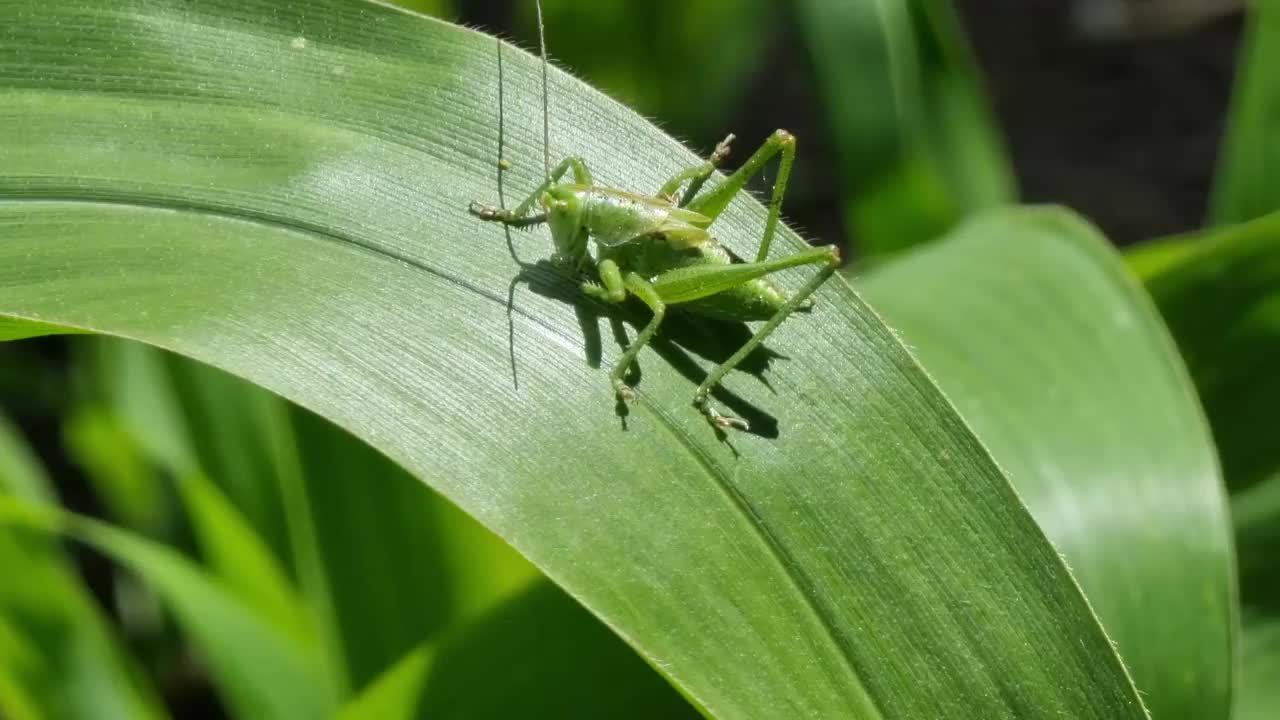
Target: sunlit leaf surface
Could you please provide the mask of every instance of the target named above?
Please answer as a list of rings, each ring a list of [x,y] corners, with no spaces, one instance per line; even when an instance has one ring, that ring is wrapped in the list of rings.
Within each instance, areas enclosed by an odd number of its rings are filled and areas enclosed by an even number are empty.
[[[1235,593],[1229,523],[1220,472],[1206,424],[1176,350],[1153,307],[1105,240],[1091,227],[1063,209],[1018,209],[990,213],[962,226],[947,239],[874,272],[861,283],[869,299],[902,336],[1009,476],[1045,531],[1061,551],[1130,669],[1155,719],[1225,717],[1228,709],[1235,628]]]
[[[470,198],[494,199],[498,155],[512,160],[507,196],[532,188],[541,172],[539,72],[529,55],[504,51],[506,146],[499,150],[497,45],[492,38],[374,4],[335,0],[298,3],[136,0],[112,3],[0,1],[0,245],[0,315],[121,335],[175,350],[259,383],[352,431],[494,529],[646,656],[696,703],[715,716],[1142,718],[1138,697],[1062,562],[984,450],[897,341],[840,279],[826,284],[815,314],[789,322],[772,337],[768,371],[733,375],[721,400],[753,421],[756,434],[719,439],[687,403],[708,362],[742,341],[740,328],[677,327],[641,359],[640,403],[620,419],[602,370],[618,355],[613,328],[630,333],[636,310],[613,311],[582,300],[571,281],[510,262],[500,229],[480,225],[463,210]],[[648,192],[695,157],[638,116],[556,71],[551,155],[581,154],[602,183]],[[744,197],[715,226],[717,237],[743,255],[757,242],[765,211]],[[513,238],[525,258],[545,256],[548,242],[538,231]],[[788,231],[775,252],[802,247]],[[792,289],[805,277],[800,270],[779,279]]]

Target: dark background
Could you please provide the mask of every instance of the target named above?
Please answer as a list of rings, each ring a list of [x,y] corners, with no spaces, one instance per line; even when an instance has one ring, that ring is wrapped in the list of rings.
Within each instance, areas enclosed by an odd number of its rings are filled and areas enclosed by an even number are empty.
[[[1243,22],[1240,12],[1205,18],[1177,28],[1138,28],[1106,39],[1087,35],[1073,19],[1081,4],[1060,0],[954,0],[1014,165],[1023,201],[1067,204],[1095,222],[1118,245],[1197,228],[1203,219],[1226,115]],[[785,207],[790,221],[823,242],[851,242],[832,194],[837,186],[809,56],[789,2],[762,2],[755,11],[769,15],[762,55],[738,100],[729,107],[701,108],[699,122],[689,121],[675,98],[697,95],[680,84],[699,84],[708,70],[701,62],[666,75],[667,95],[656,98],[620,87],[610,69],[633,45],[611,54],[608,49],[612,37],[584,44],[554,0],[546,4],[550,55],[572,71],[657,120],[669,133],[706,152],[729,130],[736,133],[744,147],[757,143],[776,127],[790,128],[800,139],[796,182]],[[533,50],[537,46],[532,18],[520,2],[460,2],[458,21],[506,36]],[[650,59],[668,53],[656,28]],[[724,38],[708,37],[708,54]],[[1138,0],[1106,0],[1119,5]]]

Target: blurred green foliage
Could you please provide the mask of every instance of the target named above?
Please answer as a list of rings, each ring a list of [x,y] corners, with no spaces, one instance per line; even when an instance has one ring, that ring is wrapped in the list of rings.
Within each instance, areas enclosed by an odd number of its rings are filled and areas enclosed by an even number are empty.
[[[878,2],[832,2],[828,0],[800,0],[796,5],[828,118],[827,127],[836,148],[846,221],[854,245],[865,258],[883,257],[940,237],[965,215],[1014,201],[1015,191],[1011,169],[977,79],[977,69],[961,35],[953,7],[945,0],[890,0]]]
[[[682,136],[717,141],[757,75],[767,72],[776,27],[782,16],[779,4],[762,0],[728,0],[692,3],[681,0],[658,0],[643,3],[625,2],[584,3],[573,0],[548,0],[542,4],[548,49],[557,64],[583,75],[617,99]],[[536,46],[536,19],[533,3],[517,3],[518,24],[531,47]]]
[[[978,433],[1073,565],[1156,717],[1226,717],[1225,687],[1236,681],[1235,720],[1280,715],[1280,444],[1276,437],[1280,389],[1280,217],[1279,100],[1280,2],[1256,2],[1214,201],[1214,229],[1140,245],[1125,258],[1163,317],[1182,359],[1131,366],[1132,383],[1097,363],[1129,307],[1146,308],[1147,299],[1112,276],[1117,257],[1075,227],[1091,259],[1078,274],[1061,273],[1061,238],[1040,225],[993,214],[932,246],[971,215],[1015,199],[1016,187],[976,69],[948,4],[931,0],[842,3],[827,0],[621,3],[547,0],[544,7],[551,55],[562,65],[680,136],[708,145],[732,127],[741,109],[788,98],[770,60],[786,38],[804,48],[825,122],[819,146],[830,149],[835,189],[796,188],[800,196],[829,192],[856,248],[886,265],[867,279],[867,291]],[[0,584],[0,715],[13,718],[180,717],[208,700],[189,688],[211,684],[224,712],[241,717],[600,717],[675,717],[696,712],[644,659],[495,536],[378,452],[319,418],[228,374],[142,346],[95,337],[0,344],[0,401],[31,437],[0,416],[0,562],[11,581]],[[1205,564],[1202,596],[1160,590],[1162,546],[1179,553],[1218,536],[1181,515],[1209,507],[1228,490],[1240,572],[1237,598],[1229,548]],[[1199,418],[1190,398],[1167,399],[1176,412],[1124,395],[1159,373],[1178,375],[1184,362],[1210,424],[1226,487],[1190,428],[1160,426]],[[1140,643],[1143,609],[1204,639],[1205,653]],[[1062,413],[1097,411],[1076,446],[1051,432]],[[1122,584],[1093,587],[1091,562],[1128,563]],[[518,3],[511,20],[524,47],[537,37],[531,4]],[[0,340],[65,331],[0,320]],[[455,19],[462,3],[404,0],[413,9]],[[1239,663],[1218,656],[1230,643],[1238,599],[1243,617]],[[111,560],[82,561],[58,537],[73,538]],[[1013,297],[1030,307],[1017,325],[1001,313]],[[1082,497],[1068,503],[1051,491],[1054,478]],[[1074,562],[1071,539],[1102,547]],[[1055,326],[1048,317],[1077,299],[1078,311]],[[1049,341],[1032,341],[1037,323],[1055,331]],[[28,439],[58,475],[55,487]],[[1114,409],[1090,393],[1125,398]],[[1151,545],[1140,555],[1125,533]],[[1103,292],[1133,293],[1106,305]],[[60,492],[77,511],[58,509]],[[1088,294],[1073,283],[1097,280]]]

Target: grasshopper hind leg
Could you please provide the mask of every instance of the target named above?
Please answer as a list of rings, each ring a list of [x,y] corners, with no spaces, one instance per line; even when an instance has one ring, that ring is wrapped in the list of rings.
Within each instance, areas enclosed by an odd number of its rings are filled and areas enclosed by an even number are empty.
[[[813,293],[839,268],[840,256],[835,246],[818,248],[772,263],[759,263],[759,265],[806,264],[822,264],[821,269],[762,326],[753,334],[751,338],[728,359],[711,371],[695,391],[692,404],[700,410],[712,424],[721,429],[737,429],[745,431],[750,429],[747,421],[719,412],[711,401],[711,393],[727,373],[734,369],[756,350],[773,331],[795,311],[805,312],[814,305]]]

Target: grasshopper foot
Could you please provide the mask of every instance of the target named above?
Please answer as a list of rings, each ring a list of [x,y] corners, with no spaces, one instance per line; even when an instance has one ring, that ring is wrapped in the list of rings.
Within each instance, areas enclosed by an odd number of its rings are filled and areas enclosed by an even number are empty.
[[[711,165],[718,166],[726,158],[730,155],[731,150],[730,146],[735,137],[734,133],[729,133],[721,142],[717,144],[710,158]]]
[[[710,423],[720,430],[734,429],[746,432],[750,430],[749,422],[739,418],[721,413],[712,406],[709,399],[705,397],[695,398],[694,404],[704,415]]]
[[[634,390],[623,382],[619,380],[614,383],[615,392],[618,400],[624,404],[629,404],[635,400],[635,395]]]
[[[496,221],[506,219],[507,215],[506,211],[496,207],[471,200],[468,207],[468,211],[474,216],[480,219],[488,221]]]
[[[704,412],[710,422],[718,428],[725,430],[734,429],[745,432],[751,430],[748,422],[739,418],[722,414],[712,408],[707,408]]]

